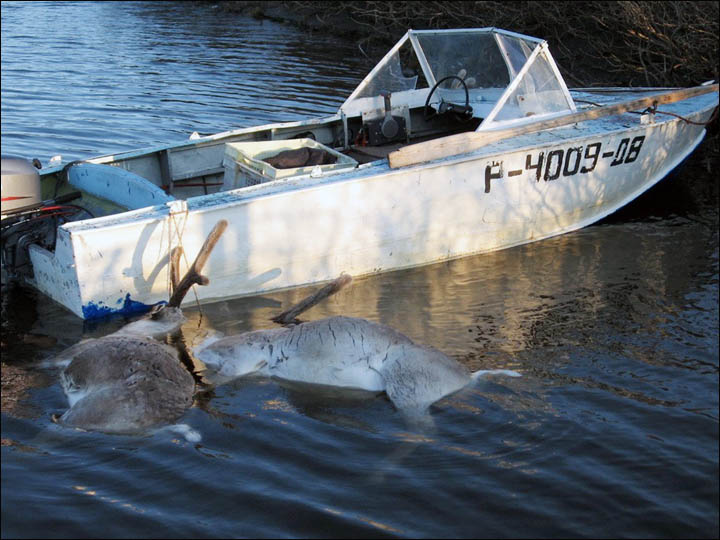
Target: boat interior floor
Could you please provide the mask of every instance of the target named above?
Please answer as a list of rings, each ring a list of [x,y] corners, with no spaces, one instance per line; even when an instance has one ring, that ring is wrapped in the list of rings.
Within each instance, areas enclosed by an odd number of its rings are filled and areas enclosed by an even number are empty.
[[[392,152],[408,145],[444,137],[450,135],[470,131],[474,131],[480,123],[482,119],[473,119],[473,121],[452,129],[437,132],[433,134],[419,137],[415,137],[409,141],[396,141],[380,145],[370,146],[351,145],[347,150],[343,150],[342,152],[362,164],[386,158]]]

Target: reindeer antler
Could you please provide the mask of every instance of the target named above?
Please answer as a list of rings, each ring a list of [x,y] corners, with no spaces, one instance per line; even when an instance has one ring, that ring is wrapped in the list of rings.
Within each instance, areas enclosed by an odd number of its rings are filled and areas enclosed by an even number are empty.
[[[211,231],[200,250],[195,260],[183,278],[173,288],[173,293],[168,303],[169,307],[179,307],[190,288],[193,284],[206,285],[209,283],[209,278],[199,274],[220,237],[227,227],[228,223],[226,220],[220,220]],[[180,254],[177,250],[173,250],[170,257],[171,261],[171,265],[178,262]],[[171,281],[177,280],[177,263],[174,270],[171,266]]]
[[[319,290],[299,302],[284,312],[270,319],[272,321],[279,324],[285,325],[294,323],[298,323],[297,316],[306,311],[321,301],[337,292],[352,281],[352,277],[342,272],[340,276]]]
[[[177,246],[172,249],[169,257],[170,269],[171,295],[177,290],[180,280],[179,270],[180,258],[183,252],[183,248],[181,246]]]

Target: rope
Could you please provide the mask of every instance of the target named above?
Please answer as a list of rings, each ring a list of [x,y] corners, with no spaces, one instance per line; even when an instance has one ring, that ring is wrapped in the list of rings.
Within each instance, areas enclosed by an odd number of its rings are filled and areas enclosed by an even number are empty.
[[[186,224],[187,224],[188,210],[186,205],[184,212],[180,212],[185,215],[181,231],[175,220],[175,216],[181,213],[179,213],[170,211],[169,215],[170,219],[168,223],[168,263],[170,265],[172,248],[172,230],[174,224],[175,234],[177,238],[177,244],[182,250],[181,255],[189,269],[191,263],[188,261],[186,251],[183,245],[183,236]],[[171,273],[169,270],[167,273],[166,287],[168,292],[168,298],[171,298],[173,292],[171,286]],[[192,290],[195,297],[196,304],[201,313],[200,304],[195,285],[193,285]]]
[[[627,111],[628,113],[641,115],[649,113],[652,114],[664,114],[678,118],[689,124],[695,125],[706,126],[713,122],[718,117],[718,107],[715,107],[711,116],[707,122],[699,122],[691,120],[678,114],[666,111],[657,110],[657,106],[656,104],[651,107],[646,108],[643,112],[635,111]],[[593,102],[585,100],[577,100],[576,98],[575,103],[586,103],[598,107],[602,107],[603,105]]]
[[[689,124],[702,126],[706,126],[713,122],[717,118],[718,112],[718,107],[715,107],[711,116],[707,122],[699,122],[688,119],[682,116],[675,113],[664,111],[660,111],[655,108],[649,108],[642,112],[636,114],[643,114],[646,112],[669,115],[680,119]]]

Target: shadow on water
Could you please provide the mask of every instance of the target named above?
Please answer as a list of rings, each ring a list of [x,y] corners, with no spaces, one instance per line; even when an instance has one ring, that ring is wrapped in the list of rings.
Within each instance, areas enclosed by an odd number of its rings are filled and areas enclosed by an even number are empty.
[[[654,220],[677,216],[689,219],[700,220],[709,227],[717,227],[718,204],[719,190],[717,182],[708,181],[712,174],[708,159],[694,153],[685,160],[663,180],[643,195],[604,219],[599,224]],[[713,218],[708,222],[707,217]]]

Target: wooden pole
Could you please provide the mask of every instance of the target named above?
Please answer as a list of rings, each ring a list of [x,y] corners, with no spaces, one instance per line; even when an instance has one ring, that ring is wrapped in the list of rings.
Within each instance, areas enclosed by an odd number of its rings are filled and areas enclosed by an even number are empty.
[[[395,168],[422,163],[446,157],[475,151],[488,144],[508,138],[575,123],[614,115],[667,103],[671,103],[712,92],[718,92],[718,83],[656,94],[646,97],[575,113],[527,125],[493,131],[467,132],[407,146],[388,154],[390,168]]]

